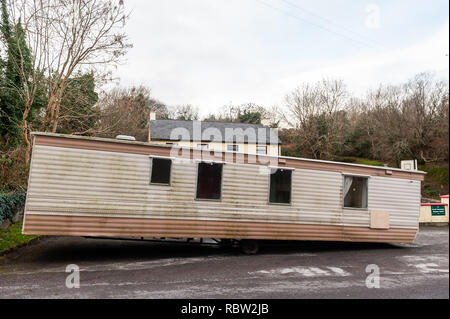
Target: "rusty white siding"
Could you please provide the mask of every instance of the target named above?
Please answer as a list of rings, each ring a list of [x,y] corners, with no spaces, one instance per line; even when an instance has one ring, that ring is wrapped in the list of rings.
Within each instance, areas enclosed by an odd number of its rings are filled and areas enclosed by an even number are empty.
[[[420,205],[420,181],[416,181],[401,179],[372,176],[368,178],[368,210],[350,209],[343,209],[343,226],[349,226],[370,227],[370,211],[386,211],[390,213],[390,227],[397,228],[418,228],[418,221]]]
[[[150,156],[143,155],[36,145],[34,149],[26,207],[26,214],[103,217],[181,219],[196,220],[285,223],[330,225],[339,226],[343,225],[369,227],[369,211],[371,209],[391,211],[391,227],[416,228],[419,206],[420,182],[379,177],[369,178],[369,210],[342,210],[342,174],[337,172],[297,169],[293,172],[292,205],[274,205],[268,203],[269,183],[268,167],[228,163],[224,164],[222,196],[222,201],[195,200],[197,173],[197,163],[192,161],[174,159],[172,166],[171,186],[151,185],[149,181],[150,171]]]
[[[369,187],[368,200],[369,208],[373,210],[386,211],[390,212],[390,227],[397,228],[418,228],[420,209],[420,197],[421,187],[419,181],[392,178],[374,177],[369,178]]]

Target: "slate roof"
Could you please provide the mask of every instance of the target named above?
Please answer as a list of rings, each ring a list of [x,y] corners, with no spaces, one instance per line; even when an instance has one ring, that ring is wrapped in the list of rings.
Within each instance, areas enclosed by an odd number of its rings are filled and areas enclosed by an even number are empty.
[[[151,140],[198,141],[209,142],[213,141],[230,143],[271,144],[282,144],[278,137],[277,130],[258,124],[234,123],[222,122],[189,121],[183,120],[154,120],[150,121]],[[194,137],[194,130],[197,136]]]

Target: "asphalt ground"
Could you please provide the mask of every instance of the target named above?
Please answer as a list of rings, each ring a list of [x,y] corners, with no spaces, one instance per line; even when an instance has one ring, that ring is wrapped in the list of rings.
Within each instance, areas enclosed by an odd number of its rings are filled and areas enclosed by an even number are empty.
[[[195,245],[80,238],[76,237],[46,237],[0,258],[0,298],[278,298],[449,298],[449,231],[446,227],[421,227],[414,244],[341,243],[333,242],[263,242],[259,253],[255,255],[244,255],[237,249]],[[79,288],[76,287],[77,277],[73,269],[79,269]]]

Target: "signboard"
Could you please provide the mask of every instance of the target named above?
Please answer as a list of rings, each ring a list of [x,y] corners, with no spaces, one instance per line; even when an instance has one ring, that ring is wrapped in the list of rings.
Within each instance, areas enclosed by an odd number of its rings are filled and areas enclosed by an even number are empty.
[[[432,207],[431,205],[431,210],[432,216],[445,216],[445,205],[433,205]]]

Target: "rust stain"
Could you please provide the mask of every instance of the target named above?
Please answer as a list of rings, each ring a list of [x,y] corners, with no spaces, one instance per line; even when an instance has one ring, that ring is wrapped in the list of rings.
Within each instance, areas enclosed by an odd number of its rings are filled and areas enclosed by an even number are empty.
[[[215,221],[199,220],[168,219],[136,218],[92,217],[43,215],[27,214],[25,218],[24,234],[43,235],[94,236],[115,237],[178,237],[256,239],[293,240],[351,241],[358,242],[394,242],[409,243],[414,240],[417,230],[393,228],[386,230],[382,230],[358,227],[323,225],[295,224],[248,222]]]
[[[268,179],[258,174],[259,168],[251,165],[236,165],[228,163],[224,166],[222,196],[222,201],[195,201],[196,163],[192,161],[172,165],[171,186],[150,185],[150,155],[170,156],[170,148],[158,146],[38,135],[35,152],[38,170],[33,175],[28,194],[29,200],[25,214],[24,228],[26,233],[54,235],[127,237],[177,237],[330,240],[408,242],[414,240],[416,222],[408,207],[393,207],[392,219],[394,227],[387,232],[381,229],[370,229],[368,212],[348,213],[342,209],[342,189],[340,172],[356,169],[358,174],[380,174],[375,169],[362,167],[350,167],[344,164],[310,162],[299,159],[285,159],[287,166],[297,169],[292,182],[297,184],[292,196],[292,205],[280,206],[268,204]],[[411,176],[418,180],[422,174],[394,171],[393,175],[380,182],[373,177],[374,182],[370,186],[380,208],[384,209],[385,198],[392,193],[386,193],[385,187],[388,183],[391,191],[399,187],[411,193],[410,198],[416,197],[409,180]],[[409,227],[407,234],[395,227]],[[197,151],[191,150],[191,157]],[[391,177],[404,178],[399,180]]]

